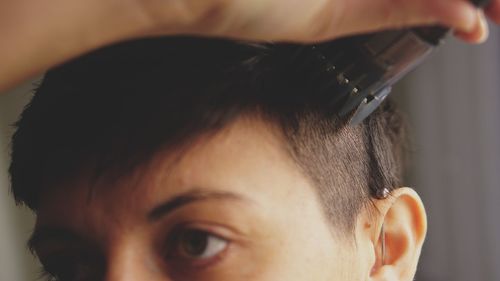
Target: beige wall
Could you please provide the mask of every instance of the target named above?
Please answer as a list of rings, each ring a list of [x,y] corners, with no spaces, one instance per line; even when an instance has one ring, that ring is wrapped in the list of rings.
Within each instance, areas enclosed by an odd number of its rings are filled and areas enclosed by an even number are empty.
[[[416,187],[423,199],[429,214],[429,231],[416,281],[487,281],[500,280],[500,221],[498,217],[500,213],[500,76],[500,28],[496,27],[491,29],[491,35],[488,42],[479,46],[469,45],[451,39],[428,61],[406,80],[406,92],[401,94],[405,97],[407,104],[405,111],[410,117],[413,126],[413,163],[412,176],[406,183]]]
[[[10,126],[16,119],[20,111],[31,95],[31,81],[6,94],[0,94],[0,281],[14,281],[37,280],[38,274],[38,266],[25,246],[25,243],[31,232],[33,225],[33,217],[30,211],[16,206],[9,191],[9,186],[7,173],[8,163],[9,139],[12,132],[12,126]]]

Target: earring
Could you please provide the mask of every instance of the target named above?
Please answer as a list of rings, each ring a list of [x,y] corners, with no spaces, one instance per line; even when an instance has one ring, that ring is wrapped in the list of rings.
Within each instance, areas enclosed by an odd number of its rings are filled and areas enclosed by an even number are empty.
[[[381,261],[382,265],[385,265],[386,251],[385,234],[384,224],[382,224],[381,229],[381,256],[382,254]]]
[[[376,191],[375,197],[378,199],[384,199],[388,198],[388,197],[390,193],[389,189],[387,188],[382,188],[384,189],[380,189]]]
[[[385,233],[385,229],[384,222],[381,227],[381,232],[380,236],[381,242],[381,256],[382,254],[381,261],[382,265],[385,265],[386,253],[386,248]],[[384,188],[376,191],[375,197],[380,200],[388,198],[390,194],[390,190],[388,188]]]

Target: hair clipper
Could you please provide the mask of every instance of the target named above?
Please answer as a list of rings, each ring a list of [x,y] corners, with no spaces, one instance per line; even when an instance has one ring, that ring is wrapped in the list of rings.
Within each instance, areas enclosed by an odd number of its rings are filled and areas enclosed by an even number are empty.
[[[355,110],[351,120],[351,125],[359,124],[378,107],[391,91],[391,87],[409,72],[413,70],[437,48],[451,29],[440,26],[422,27],[386,31],[363,35],[348,37],[317,45],[312,48],[319,54],[321,58],[326,60],[332,72],[340,85],[342,85],[344,101],[340,108],[339,116],[345,116]],[[485,7],[490,0],[470,0],[478,7]]]

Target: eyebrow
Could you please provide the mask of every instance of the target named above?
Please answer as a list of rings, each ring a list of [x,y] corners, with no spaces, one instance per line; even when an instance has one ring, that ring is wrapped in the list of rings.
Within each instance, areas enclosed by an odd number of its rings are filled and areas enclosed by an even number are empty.
[[[218,191],[210,191],[192,190],[175,196],[172,198],[152,209],[147,216],[150,222],[155,222],[175,210],[192,203],[201,201],[212,200],[231,200],[249,202],[254,202],[249,199],[238,194],[230,192]],[[36,254],[38,248],[44,243],[52,242],[63,243],[71,243],[84,241],[78,234],[62,227],[44,226],[37,226],[27,243],[27,247],[31,253]]]
[[[64,242],[62,243],[80,242],[84,240],[72,231],[63,228],[57,227],[46,226],[36,227],[27,243],[27,247],[32,254],[37,254],[37,248],[44,243],[47,243],[53,241],[59,243]]]
[[[200,201],[213,200],[233,200],[237,201],[250,202],[251,200],[240,195],[235,193],[230,192],[218,191],[205,191],[195,190],[191,191],[177,195],[165,202],[159,205],[149,212],[148,217],[149,221],[153,222],[158,220],[163,217],[177,209],[189,204]]]

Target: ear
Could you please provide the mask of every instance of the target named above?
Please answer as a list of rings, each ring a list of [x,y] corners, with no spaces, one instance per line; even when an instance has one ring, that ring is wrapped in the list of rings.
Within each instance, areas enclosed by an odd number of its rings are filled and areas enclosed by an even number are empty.
[[[427,229],[427,220],[424,207],[420,198],[416,192],[410,188],[400,188],[393,191],[387,199],[377,200],[375,204],[380,213],[378,215],[377,224],[375,227],[375,235],[372,235],[372,240],[375,257],[371,272],[368,280],[373,281],[409,281],[413,280]],[[382,250],[383,246],[385,240],[385,251]]]

